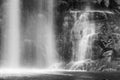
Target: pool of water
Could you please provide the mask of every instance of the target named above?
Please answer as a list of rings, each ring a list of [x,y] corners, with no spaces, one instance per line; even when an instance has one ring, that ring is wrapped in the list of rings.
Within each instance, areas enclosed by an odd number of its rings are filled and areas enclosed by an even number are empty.
[[[1,75],[0,80],[120,80],[119,77],[120,79],[120,72],[87,72],[73,71],[58,71],[54,72],[56,71],[52,71],[50,72],[49,70],[48,72],[36,73],[38,74],[34,73],[27,75],[29,74],[24,75],[26,74],[20,75],[15,75],[9,76],[11,75],[2,76]]]

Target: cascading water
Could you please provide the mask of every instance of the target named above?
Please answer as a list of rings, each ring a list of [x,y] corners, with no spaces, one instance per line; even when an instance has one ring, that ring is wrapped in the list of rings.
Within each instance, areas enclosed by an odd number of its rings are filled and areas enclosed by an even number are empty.
[[[71,11],[73,15],[69,15],[75,18],[74,19],[73,22],[69,22],[69,17],[65,17],[65,24],[63,20],[65,29],[61,29],[58,33],[58,37],[60,34],[60,38],[62,35],[63,39],[59,41],[63,43],[60,44],[60,50],[69,50],[67,51],[60,51],[64,54],[60,53],[58,54],[57,50],[58,46],[56,38],[57,33],[55,30],[56,21],[54,21],[54,0],[34,0],[32,1],[36,3],[34,5],[36,9],[32,11],[31,11],[24,9],[22,4],[21,3],[26,0],[7,0],[3,2],[5,3],[4,10],[4,16],[3,22],[4,24],[2,30],[3,28],[3,35],[4,37],[2,41],[3,43],[2,48],[2,52],[0,55],[2,55],[2,59],[0,59],[2,63],[0,67],[0,73],[12,73],[16,74],[17,71],[18,75],[20,73],[25,73],[30,74],[43,72],[51,70],[61,70],[60,68],[67,71],[71,70],[86,70],[87,65],[83,66],[84,64],[91,64],[88,66],[91,66],[92,61],[94,62],[91,58],[93,53],[92,50],[94,39],[95,34],[96,36],[96,23],[92,20],[88,19],[91,17],[93,18],[96,16],[91,16],[95,13],[107,14],[111,14],[113,12],[109,11],[94,10],[87,7],[85,10],[81,10],[75,11]],[[64,12],[60,12],[63,14],[60,14],[56,12],[57,15],[64,15]],[[105,54],[111,53],[112,55],[112,50]],[[23,18],[23,15],[27,15],[27,17]],[[59,61],[59,57],[64,60]],[[31,8],[31,4],[29,9],[34,9],[34,7]],[[64,33],[65,32],[67,34],[62,34],[62,32]],[[103,46],[104,48],[104,44],[103,42]],[[61,45],[63,45],[62,47],[61,49]],[[109,58],[110,62],[111,58]],[[22,11],[23,8],[23,13]],[[61,56],[58,55],[60,54]],[[82,65],[83,67],[81,68]]]
[[[76,69],[77,67],[75,66],[79,66],[78,67],[82,64],[86,62],[86,60],[91,59],[92,55],[91,57],[92,53],[91,51],[93,39],[92,38],[94,34],[95,36],[95,26],[94,22],[89,20],[90,10],[91,9],[87,8],[86,9],[83,13],[78,11],[77,15],[78,14],[80,14],[79,18],[78,19],[74,19],[76,20],[72,30],[73,34],[74,32],[73,36],[75,39],[74,41],[73,39],[73,44],[75,44],[73,47],[73,57],[74,55],[73,60],[73,66],[71,66],[71,69]],[[72,11],[73,13],[75,12],[73,11]]]
[[[21,13],[20,10],[21,12],[20,7],[21,9],[20,4],[20,0],[8,0],[4,3],[6,3],[6,7],[4,8],[5,10],[5,23],[4,27],[5,27],[4,33],[3,46],[4,46],[3,49],[3,56],[2,54],[3,61],[2,63],[3,67],[6,67],[11,68],[9,67],[13,68],[17,68],[20,67],[21,49],[21,42],[20,38],[21,36],[20,32],[21,32],[20,24],[21,26],[20,21],[21,20],[20,17]]]
[[[92,10],[88,8],[86,8],[84,12],[84,10],[78,11],[80,10],[76,11],[71,11],[72,15],[73,14],[75,22],[73,27],[72,30],[72,35],[74,39],[72,40],[73,46],[73,57],[71,62],[70,65],[73,65],[69,68],[72,70],[83,70],[88,71],[93,67],[95,66],[95,69],[99,68],[100,67],[98,64],[96,67],[95,65],[100,63],[98,62],[99,60],[98,61],[93,59],[94,54],[94,50],[93,50],[95,42],[94,42],[97,37],[98,39],[98,34],[99,34],[101,33],[96,33],[96,31],[98,27],[95,22],[95,19],[93,19],[97,16],[92,16],[97,13],[98,15],[98,12],[101,16],[101,17],[105,16],[103,19],[106,19],[106,15],[107,14],[113,15],[113,12],[108,11]],[[111,58],[109,59],[108,60],[108,61],[112,59]],[[98,43],[96,41],[96,44],[98,44]],[[100,45],[103,43],[101,43],[99,44]],[[94,66],[92,66],[93,64]],[[98,16],[97,17],[98,19]],[[96,21],[97,23],[97,20]],[[96,52],[95,53],[96,55]]]
[[[37,9],[38,8],[39,8],[38,12],[34,11],[34,13],[28,13],[30,14],[29,17],[27,17],[26,25],[23,25],[21,20],[23,20],[22,17],[23,14],[21,13],[22,7],[22,1],[20,0],[6,0],[8,1],[4,1],[4,14],[5,12],[4,19],[4,23],[6,23],[2,26],[4,26],[3,30],[4,34],[4,39],[2,40],[3,44],[2,53],[2,62],[1,66],[0,73],[9,73],[9,70],[14,72],[26,72],[24,71],[30,72],[29,68],[33,67],[32,68],[33,70],[31,71],[36,72],[42,71],[40,70],[42,69],[47,69],[51,66],[57,63],[58,61],[55,39],[54,23],[53,10],[53,6],[54,0],[41,0],[37,1],[38,3]]]
[[[78,53],[77,51],[76,57],[78,61],[83,60],[85,60],[87,55],[92,54],[89,52],[87,52],[87,49],[88,51],[91,46],[91,44],[88,44],[92,42],[91,40],[90,42],[90,37],[92,37],[95,33],[95,25],[94,24],[89,22],[88,17],[89,13],[85,13],[81,14],[81,15],[78,21],[77,22],[76,24],[75,22],[75,28],[77,24],[77,27],[81,27],[80,31],[81,33],[80,32],[81,38],[78,42],[78,47],[79,45],[78,49]]]
[[[38,24],[37,31],[37,40],[36,38],[37,42],[36,45],[38,46],[37,57],[37,64],[42,65],[46,65],[46,67],[49,67],[57,63],[58,61],[58,55],[56,47],[55,34],[54,19],[54,15],[53,17],[54,12],[53,9],[54,5],[52,4],[54,4],[54,0],[48,1],[50,0],[46,0],[45,2],[48,6],[47,7],[47,15],[44,15],[44,10],[41,9],[40,11],[40,15],[43,15],[41,16],[40,17],[40,21],[43,22],[43,23]],[[40,55],[44,56],[44,60],[40,59]],[[43,50],[39,49],[42,48],[43,48]],[[43,62],[43,64],[39,63],[42,62]],[[43,1],[44,3],[44,0],[40,0]],[[43,7],[45,4],[43,5],[42,3]],[[44,19],[44,22],[43,21]]]

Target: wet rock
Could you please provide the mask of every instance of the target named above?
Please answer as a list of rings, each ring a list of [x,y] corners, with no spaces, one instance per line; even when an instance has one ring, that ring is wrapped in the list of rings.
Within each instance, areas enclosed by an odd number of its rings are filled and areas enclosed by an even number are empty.
[[[118,65],[120,65],[119,61],[110,61],[112,62],[107,61],[104,59],[100,60],[88,60],[76,62],[71,62],[71,63],[67,65],[67,69],[74,70],[88,71],[93,72],[93,71],[98,72],[107,72],[120,71],[120,66]]]
[[[104,69],[101,71],[106,72],[116,72],[117,70],[118,69],[109,68],[108,69]]]

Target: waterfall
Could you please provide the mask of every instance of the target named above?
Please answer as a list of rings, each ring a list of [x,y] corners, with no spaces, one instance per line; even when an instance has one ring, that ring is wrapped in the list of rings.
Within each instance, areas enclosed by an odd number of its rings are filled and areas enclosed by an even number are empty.
[[[90,39],[95,33],[95,25],[94,24],[89,22],[88,17],[89,13],[84,13],[80,16],[79,20],[80,20],[78,23],[82,24],[78,26],[81,27],[81,31],[80,29],[81,33],[81,38],[78,43],[79,47],[78,48],[78,52],[76,56],[77,56],[77,60],[85,60],[87,55],[91,54],[89,50],[87,53],[87,49],[88,51],[90,47],[91,49],[92,44],[88,44],[92,42]]]
[[[20,31],[21,31],[20,26],[20,17],[21,13],[20,6],[20,0],[7,0],[5,3],[6,5],[4,9],[6,10],[4,10],[5,12],[5,23],[4,27],[5,27],[4,33],[3,46],[4,46],[3,49],[3,61],[2,65],[5,67],[10,67],[15,68],[20,67],[20,63],[21,51],[21,45],[20,36],[21,38]]]
[[[22,16],[21,11],[23,8],[21,10],[22,4],[21,6],[22,1],[20,0],[8,0],[3,3],[5,3],[4,10],[5,15],[4,16],[4,23],[6,23],[2,26],[4,26],[3,30],[4,34],[4,39],[2,40],[3,44],[2,55],[2,67],[4,68],[8,68],[12,69],[17,68],[17,69],[30,68],[45,69],[53,65],[56,65],[58,61],[58,55],[56,47],[55,33],[54,16],[53,17],[54,11],[54,0],[43,0],[37,1],[38,3],[36,9],[35,11],[34,9],[34,13],[29,12],[30,15],[26,15],[28,16],[25,22],[26,22],[26,25],[24,26],[21,21]],[[22,31],[24,30],[25,32]],[[37,11],[38,9],[38,13]],[[22,32],[24,33],[21,33]]]
[[[36,28],[37,30],[36,35],[36,39],[37,43],[36,44],[37,48],[36,61],[38,66],[47,67],[49,67],[57,63],[58,61],[57,56],[58,58],[58,55],[56,47],[55,32],[54,17],[54,9],[53,11],[54,5],[54,0],[40,0],[41,3],[42,1],[45,3],[41,4],[40,3],[40,8],[42,5],[45,6],[46,11],[42,9],[40,9],[39,18],[40,16],[39,21],[35,21],[38,22],[34,25],[38,28]],[[47,13],[47,14],[44,13],[48,12]],[[42,58],[44,59],[39,59]],[[46,3],[46,7],[45,5]],[[39,25],[36,25],[37,24]]]
[[[90,12],[89,13],[90,9],[88,8],[86,8],[85,11],[77,11],[79,12],[75,11],[76,12],[72,11],[74,13],[75,21],[74,25],[72,29],[72,32],[75,34],[72,34],[74,38],[73,42],[72,40],[73,44],[73,61],[77,62],[77,64],[78,64],[85,61],[86,59],[90,59],[92,54],[91,50],[92,46],[92,42],[93,40],[92,38],[95,33],[95,26],[94,21],[91,21],[89,20]],[[75,17],[78,16],[79,13],[79,17]]]

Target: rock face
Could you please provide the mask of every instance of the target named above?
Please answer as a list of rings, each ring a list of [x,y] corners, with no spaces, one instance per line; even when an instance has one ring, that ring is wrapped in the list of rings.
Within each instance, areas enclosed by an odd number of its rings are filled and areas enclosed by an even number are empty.
[[[84,61],[80,61],[74,62],[74,60],[72,60],[73,56],[72,46],[73,48],[73,46],[71,38],[71,30],[73,27],[74,22],[75,24],[74,16],[71,15],[69,11],[72,9],[72,10],[76,10],[81,11],[81,9],[82,7],[75,5],[71,5],[72,0],[68,1],[64,0],[65,1],[62,7],[67,6],[72,6],[66,9],[64,7],[63,11],[62,9],[58,8],[58,15],[61,16],[58,21],[61,19],[61,25],[58,26],[59,32],[57,37],[59,37],[58,39],[58,43],[59,45],[58,50],[61,56],[61,58],[66,64],[65,69],[79,70],[94,71],[116,71],[120,70],[120,49],[120,18],[119,8],[117,3],[113,0],[113,3],[112,0],[106,0],[110,2],[106,2],[105,0],[101,0],[97,2],[96,1],[94,2],[93,0],[94,7],[96,7],[97,8],[92,8],[93,12],[90,13],[93,17],[90,16],[89,19],[90,21],[95,23],[95,33],[96,33],[93,37],[93,43],[91,49],[92,47],[92,55],[91,59],[87,59]],[[75,2],[78,0],[76,0],[74,1],[74,3],[79,4]],[[103,12],[98,12],[99,10]],[[117,4],[116,6],[113,5]],[[60,23],[59,21],[58,23]],[[76,45],[75,43],[74,45]],[[110,12],[107,12],[108,11]],[[79,39],[79,36],[78,37]]]
[[[106,18],[102,19],[104,18],[101,19],[101,15],[96,15],[93,17],[95,17],[94,21],[96,22],[96,35],[94,35],[94,39],[95,38],[93,42],[92,52],[93,52],[91,60],[81,61],[83,62],[79,61],[74,63],[73,61],[72,65],[73,64],[71,68],[70,69],[74,70],[78,70],[95,71],[116,71],[120,70],[120,61],[118,60],[120,55],[119,53],[120,47],[120,32],[119,23],[118,25],[115,21],[120,20],[118,19],[116,20],[115,17],[120,17],[114,13],[115,14],[110,14],[106,13]],[[93,14],[95,14],[94,12]],[[96,17],[97,16],[97,19]],[[109,17],[110,16],[112,17]]]
[[[106,72],[119,71],[120,69],[120,65],[119,67],[120,63],[119,61],[116,61],[108,62],[104,59],[100,60],[87,60],[83,62],[81,62],[71,63],[72,67],[69,68],[68,66],[67,69],[76,70],[89,71],[97,71],[98,72],[99,71]]]

